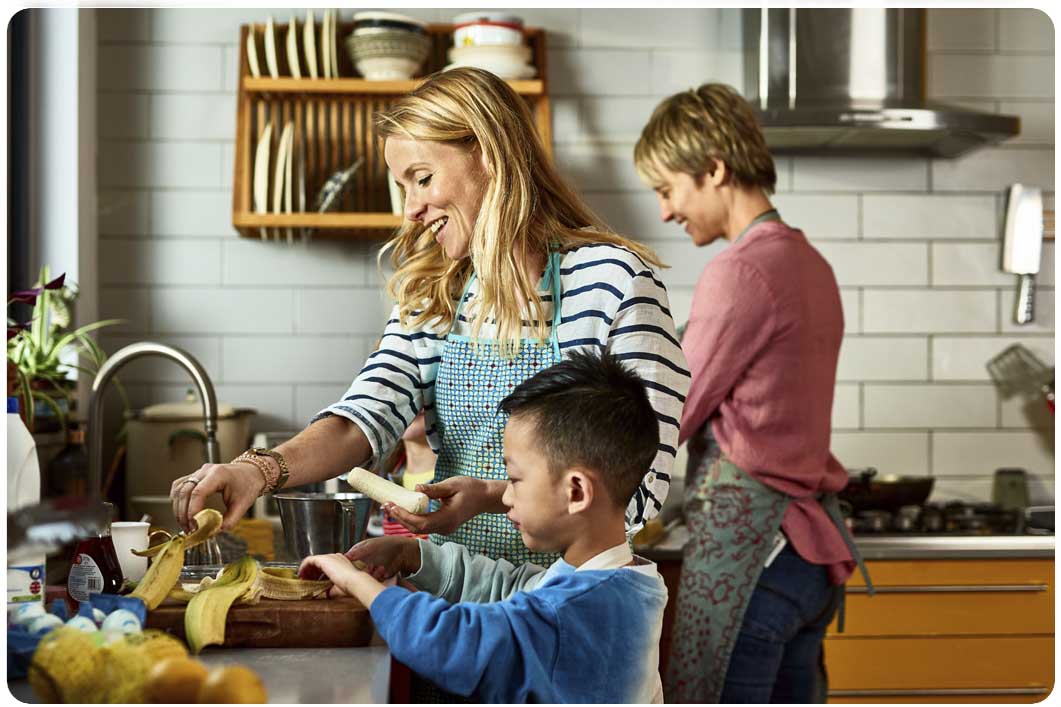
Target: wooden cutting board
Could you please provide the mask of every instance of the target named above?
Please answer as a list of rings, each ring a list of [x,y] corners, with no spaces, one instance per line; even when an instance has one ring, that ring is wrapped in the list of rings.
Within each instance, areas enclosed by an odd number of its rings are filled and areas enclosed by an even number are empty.
[[[373,634],[373,624],[368,610],[356,599],[344,598],[286,601],[263,599],[256,605],[235,604],[231,607],[227,616],[224,646],[234,647],[289,648],[319,647],[352,647],[368,645]],[[184,639],[184,620],[186,605],[163,605],[147,614],[147,628],[160,629]]]

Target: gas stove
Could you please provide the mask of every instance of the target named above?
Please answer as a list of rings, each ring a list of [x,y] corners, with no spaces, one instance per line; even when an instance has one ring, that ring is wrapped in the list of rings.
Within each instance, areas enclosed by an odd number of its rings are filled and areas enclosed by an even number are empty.
[[[893,512],[882,510],[861,510],[844,519],[853,534],[862,536],[877,535],[996,536],[1001,535],[1053,534],[1052,525],[1048,531],[1027,522],[1025,513],[1020,509],[1003,507],[990,503],[969,503],[955,501],[946,503],[928,503],[918,506],[904,506]]]

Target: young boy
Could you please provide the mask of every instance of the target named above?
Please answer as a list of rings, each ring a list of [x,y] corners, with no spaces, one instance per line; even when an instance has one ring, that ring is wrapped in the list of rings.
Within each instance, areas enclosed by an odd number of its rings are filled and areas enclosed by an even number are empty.
[[[658,667],[658,646],[667,591],[653,563],[631,555],[625,533],[624,510],[658,450],[658,424],[641,379],[606,351],[599,355],[578,353],[522,382],[498,407],[509,416],[503,440],[508,482],[503,498],[509,517],[530,550],[563,553],[549,569],[471,555],[463,545],[395,537],[375,538],[358,544],[345,554],[308,556],[299,568],[303,577],[326,575],[334,584],[333,593],[353,595],[369,608],[375,625],[397,659],[445,690],[487,702],[512,703],[545,702],[663,702]],[[397,586],[385,587],[376,578],[403,575],[420,593]],[[368,565],[366,572],[354,568],[355,559]]]

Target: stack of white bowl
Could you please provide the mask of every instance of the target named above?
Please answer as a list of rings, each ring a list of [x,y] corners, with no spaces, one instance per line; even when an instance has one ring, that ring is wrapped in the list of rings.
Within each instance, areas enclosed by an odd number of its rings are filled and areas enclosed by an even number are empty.
[[[454,31],[454,47],[449,50],[448,57],[451,62],[445,69],[460,67],[475,67],[485,69],[504,79],[511,80],[529,79],[535,77],[536,69],[531,63],[531,49],[524,43],[523,20],[517,16],[499,12],[475,11],[453,17]]]
[[[411,78],[420,68],[430,51],[431,42],[426,30],[426,23],[408,16],[386,12],[360,12],[353,15],[354,26],[353,33],[344,42],[351,59],[358,71],[364,78],[372,80],[403,80]]]

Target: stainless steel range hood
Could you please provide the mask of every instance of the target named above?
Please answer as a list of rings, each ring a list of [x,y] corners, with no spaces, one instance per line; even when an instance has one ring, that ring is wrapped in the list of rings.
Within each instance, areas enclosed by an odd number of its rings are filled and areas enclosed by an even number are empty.
[[[769,146],[778,153],[900,153],[952,157],[978,147],[998,143],[1019,133],[1019,118],[924,102],[924,10],[887,8],[823,9],[763,9],[743,10],[745,96],[755,105]]]

